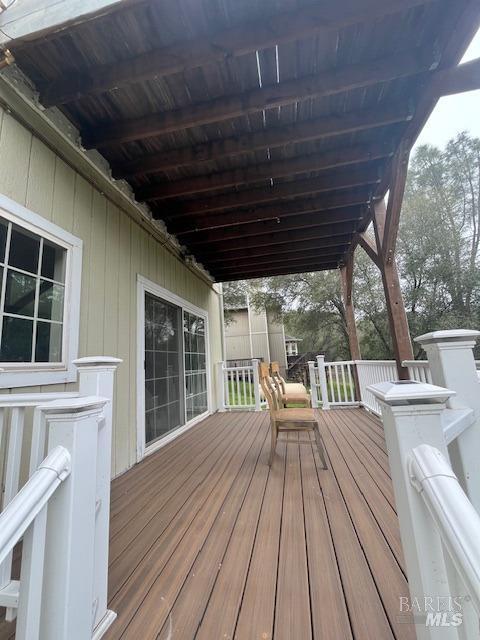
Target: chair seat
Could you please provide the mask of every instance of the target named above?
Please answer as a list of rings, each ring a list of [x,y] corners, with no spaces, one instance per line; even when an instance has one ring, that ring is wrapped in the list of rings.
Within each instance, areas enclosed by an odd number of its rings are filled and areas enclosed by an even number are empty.
[[[285,390],[287,394],[306,394],[307,392],[306,388],[303,384],[299,383],[287,383],[289,382],[285,383]]]
[[[316,425],[317,421],[313,409],[309,408],[285,408],[274,412],[273,415],[274,419],[279,427],[282,423],[287,424],[296,423],[296,427],[298,424],[298,428],[312,427]]]
[[[300,404],[300,403],[310,405],[310,395],[307,393],[290,393],[288,392],[284,395],[282,395],[282,399],[284,403],[296,403]]]

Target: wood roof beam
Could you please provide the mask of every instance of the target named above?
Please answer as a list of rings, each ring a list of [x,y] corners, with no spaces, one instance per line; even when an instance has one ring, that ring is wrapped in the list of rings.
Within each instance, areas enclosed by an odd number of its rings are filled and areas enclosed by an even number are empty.
[[[267,204],[278,200],[287,201],[293,198],[363,186],[373,186],[381,180],[381,171],[379,165],[366,163],[361,166],[349,166],[344,169],[323,172],[314,178],[274,184],[270,186],[233,192],[186,201],[173,203],[167,214],[161,206],[154,210],[154,215],[159,218],[168,217],[178,219],[182,217],[199,217],[209,213],[213,213],[226,210],[249,206]]]
[[[166,223],[170,232],[176,235],[183,240],[183,236],[193,232],[204,231],[254,223],[272,221],[280,225],[280,221],[293,215],[306,214],[313,214],[330,209],[336,209],[358,205],[366,204],[370,196],[370,189],[361,188],[353,190],[348,190],[331,193],[321,196],[275,203],[262,207],[253,207],[249,209],[238,210],[193,218],[166,219]]]
[[[413,110],[409,105],[395,104],[391,105],[382,105],[375,109],[364,109],[325,116],[292,124],[273,127],[252,133],[242,134],[229,138],[214,140],[209,142],[139,157],[139,158],[114,165],[113,172],[116,178],[130,178],[138,175],[149,174],[183,166],[215,161],[224,157],[280,147],[291,144],[331,137],[408,121],[413,117]]]
[[[410,140],[403,140],[401,143],[392,163],[389,195],[388,200],[382,242],[382,250],[384,257],[388,262],[392,261],[394,257],[404,193],[405,189],[408,169],[410,146]]]
[[[293,231],[286,231],[242,238],[236,238],[230,241],[225,241],[192,247],[195,257],[202,263],[201,257],[224,254],[241,249],[248,249],[262,247],[293,245],[296,241],[300,241],[312,239],[323,239],[325,242],[324,246],[331,246],[329,243],[333,241],[337,244],[351,243],[353,233],[355,232],[355,223],[342,223],[332,228],[327,226],[320,225],[315,227]]]
[[[295,265],[289,266],[287,262],[283,267],[272,269],[260,269],[253,271],[244,271],[220,272],[214,275],[216,282],[223,282],[266,277],[270,277],[300,273],[305,273],[326,270],[333,270],[338,268],[338,261],[322,262],[314,262],[307,262],[302,265]]]
[[[445,70],[440,71],[436,75],[434,83],[438,88],[438,96],[446,96],[476,90],[480,90],[480,57],[473,60]]]
[[[340,260],[347,245],[343,246],[322,251],[318,249],[312,250],[300,250],[290,253],[285,252],[282,250],[281,254],[263,256],[259,256],[254,259],[250,258],[236,259],[233,264],[224,260],[218,263],[216,263],[211,260],[209,262],[211,269],[215,271],[215,264],[218,264],[218,269],[222,270],[224,267],[231,270],[237,268],[242,269],[251,266],[253,262],[258,265],[273,266],[288,264],[303,263],[308,260],[313,262],[327,258],[331,261]]]
[[[100,147],[157,136],[192,127],[215,123],[312,98],[338,94],[350,90],[371,86],[398,78],[414,75],[432,69],[436,62],[432,52],[418,49],[411,49],[371,61],[335,68],[309,76],[262,87],[171,111],[154,113],[142,117],[103,123],[90,130],[82,132],[83,144],[88,147]]]
[[[344,240],[335,238],[329,242],[325,242],[325,240],[311,239],[296,242],[290,246],[283,246],[280,253],[277,246],[247,249],[243,248],[237,251],[233,250],[226,254],[209,253],[208,260],[209,265],[222,264],[237,263],[242,260],[248,260],[250,263],[255,260],[262,259],[268,260],[293,254],[303,253],[307,254],[312,251],[318,255],[322,254],[328,255],[331,251],[334,255],[344,253],[349,247],[350,238]],[[196,257],[201,255],[201,247],[196,252]]]
[[[334,148],[318,154],[311,154],[286,160],[272,161],[223,172],[150,185],[136,190],[136,196],[139,201],[161,200],[224,188],[234,187],[278,178],[334,168],[389,157],[393,152],[393,142],[379,144],[359,145],[346,148]]]
[[[254,223],[204,231],[195,231],[181,236],[181,242],[190,247],[195,247],[202,244],[210,244],[232,240],[242,240],[249,237],[282,232],[287,232],[324,226],[335,231],[340,224],[348,231],[353,227],[356,222],[363,219],[362,209],[358,207],[348,207],[350,208],[304,214],[297,216],[291,216],[285,219],[263,220]]]
[[[349,0],[340,4],[334,0],[315,4],[293,12],[287,12],[244,23],[238,26],[194,39],[185,40],[135,56],[123,61],[89,68],[82,73],[65,73],[54,80],[42,91],[41,100],[47,106],[63,104],[90,94],[97,94],[119,87],[151,78],[158,78],[227,59],[295,40],[325,33],[359,22],[378,19],[385,15],[419,5],[425,4],[426,0],[364,0],[360,6],[356,0]]]

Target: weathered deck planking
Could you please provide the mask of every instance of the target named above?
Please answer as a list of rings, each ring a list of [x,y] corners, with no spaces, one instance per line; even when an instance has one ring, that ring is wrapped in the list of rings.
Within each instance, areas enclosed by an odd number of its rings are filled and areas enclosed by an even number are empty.
[[[269,429],[267,413],[230,413],[214,415],[112,482],[112,505],[110,605],[119,616],[105,637],[109,640],[167,639],[192,640],[311,640],[414,640],[413,625],[397,622],[399,597],[408,593],[381,423],[362,409],[318,412],[329,468],[322,470],[314,443],[303,434],[292,434],[280,442],[272,469],[268,467]],[[0,624],[0,640],[13,639],[14,626]]]

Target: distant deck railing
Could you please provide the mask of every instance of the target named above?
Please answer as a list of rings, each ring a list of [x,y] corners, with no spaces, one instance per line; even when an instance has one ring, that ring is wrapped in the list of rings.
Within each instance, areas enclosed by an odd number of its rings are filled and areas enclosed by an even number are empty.
[[[218,387],[220,391],[220,410],[224,411],[235,410],[239,410],[260,411],[266,404],[266,400],[261,394],[259,378],[259,359],[252,359],[251,364],[242,366],[228,366],[224,361],[217,364],[217,373]]]

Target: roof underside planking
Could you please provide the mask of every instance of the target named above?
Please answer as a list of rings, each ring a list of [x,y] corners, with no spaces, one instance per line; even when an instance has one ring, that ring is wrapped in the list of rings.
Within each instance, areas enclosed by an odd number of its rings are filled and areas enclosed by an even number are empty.
[[[35,84],[45,106],[57,106],[80,129],[84,146],[98,148],[112,166],[115,177],[128,179],[138,200],[147,202],[154,214],[216,280],[222,281],[336,268],[344,262],[358,231],[364,231],[371,221],[369,203],[387,192],[393,156],[401,144],[415,138],[436,102],[435,81],[439,73],[457,64],[479,24],[480,8],[477,0],[309,0],[179,0],[126,0],[115,4],[115,11],[32,39],[8,43],[19,67]]]

